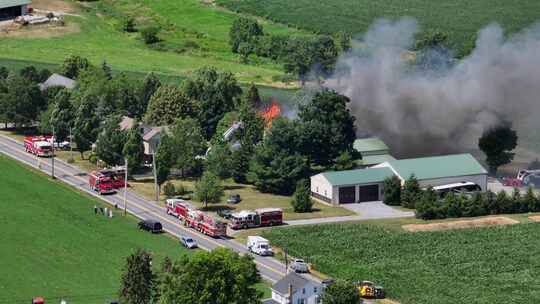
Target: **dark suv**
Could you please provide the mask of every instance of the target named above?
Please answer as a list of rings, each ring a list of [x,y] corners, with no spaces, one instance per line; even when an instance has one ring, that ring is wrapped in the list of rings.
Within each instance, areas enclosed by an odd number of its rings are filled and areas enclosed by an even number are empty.
[[[149,231],[153,233],[161,233],[163,228],[160,222],[153,220],[143,220],[138,223],[138,228],[144,230]]]

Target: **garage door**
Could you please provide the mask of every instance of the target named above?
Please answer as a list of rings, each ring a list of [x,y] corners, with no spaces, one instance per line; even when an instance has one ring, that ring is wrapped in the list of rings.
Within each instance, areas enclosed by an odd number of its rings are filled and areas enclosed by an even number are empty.
[[[360,186],[359,189],[359,202],[379,201],[379,185],[370,185],[368,186]]]
[[[347,203],[355,203],[355,187],[353,186],[351,187],[340,187],[339,190],[339,202],[340,204]]]

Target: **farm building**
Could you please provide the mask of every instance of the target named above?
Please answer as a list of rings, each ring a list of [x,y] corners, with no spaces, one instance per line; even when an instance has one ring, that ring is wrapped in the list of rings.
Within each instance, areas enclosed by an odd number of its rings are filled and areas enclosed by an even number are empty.
[[[364,138],[356,139],[353,144],[353,148],[361,155],[362,159],[357,161],[357,165],[360,167],[364,167],[376,165],[388,161],[395,160],[395,158],[391,156],[389,148],[383,141],[376,137],[371,137],[369,138]]]
[[[0,0],[0,20],[12,19],[19,16],[26,14],[28,11],[29,6],[31,2],[30,0]]]
[[[313,197],[331,204],[353,203],[382,200],[383,182],[387,177],[396,176],[404,183],[413,173],[422,187],[435,186],[461,182],[472,182],[479,186],[484,192],[487,188],[487,172],[471,154],[457,154],[452,155],[396,160],[391,160],[369,168],[343,171],[324,172],[311,177],[311,192]]]

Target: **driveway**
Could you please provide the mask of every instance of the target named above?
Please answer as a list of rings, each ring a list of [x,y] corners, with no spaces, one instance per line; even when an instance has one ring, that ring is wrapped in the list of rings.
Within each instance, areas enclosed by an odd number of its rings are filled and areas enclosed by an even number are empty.
[[[368,202],[352,204],[342,204],[341,206],[359,214],[355,216],[350,216],[334,217],[311,219],[285,221],[289,225],[304,225],[339,222],[352,221],[395,218],[412,217],[414,216],[414,212],[407,212],[398,210],[384,204],[380,201],[376,201],[372,202]]]

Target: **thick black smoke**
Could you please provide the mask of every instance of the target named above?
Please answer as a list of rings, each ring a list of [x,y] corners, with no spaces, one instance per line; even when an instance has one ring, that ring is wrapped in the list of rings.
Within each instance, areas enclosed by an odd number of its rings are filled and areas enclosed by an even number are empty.
[[[450,66],[422,69],[411,68],[411,59],[416,55],[409,52],[414,42],[414,36],[418,29],[416,22],[412,19],[405,18],[394,22],[383,20],[376,22],[358,43],[360,47],[343,56],[338,62],[335,74],[325,85],[351,98],[350,109],[357,119],[357,127],[359,135],[369,134],[379,136],[390,145],[397,156],[418,156],[467,151],[475,148],[479,137],[484,130],[503,120],[511,121],[518,129],[532,120],[537,121],[540,113],[540,26],[536,25],[506,39],[500,26],[493,24],[479,31],[476,47],[469,56]]]

